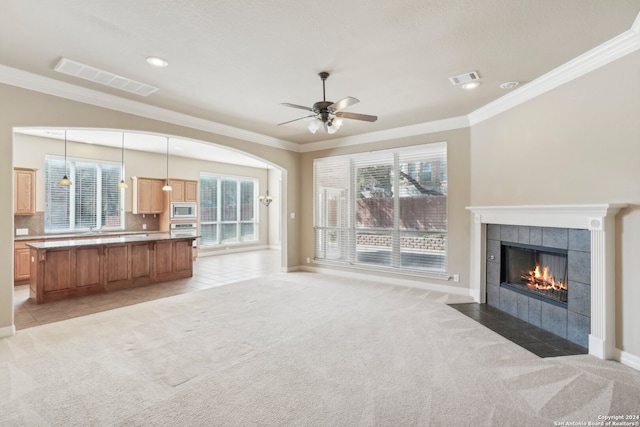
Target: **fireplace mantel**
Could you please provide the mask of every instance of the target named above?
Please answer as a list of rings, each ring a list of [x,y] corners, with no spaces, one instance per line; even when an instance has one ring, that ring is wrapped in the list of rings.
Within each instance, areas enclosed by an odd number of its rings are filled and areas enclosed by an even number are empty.
[[[500,206],[466,207],[473,213],[470,293],[476,302],[484,303],[486,296],[486,273],[485,269],[486,245],[486,224],[495,224],[586,229],[590,231],[591,239],[591,332],[589,336],[589,353],[602,359],[609,359],[615,357],[615,217],[619,211],[627,206],[626,204],[594,204],[589,205],[521,206]]]

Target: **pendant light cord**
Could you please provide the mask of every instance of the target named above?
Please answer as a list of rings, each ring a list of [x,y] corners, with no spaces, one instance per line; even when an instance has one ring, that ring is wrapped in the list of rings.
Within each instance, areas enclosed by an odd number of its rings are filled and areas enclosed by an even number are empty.
[[[67,161],[67,133],[66,128],[64,132],[65,144],[65,155],[64,153],[65,161],[65,170],[64,174],[66,177]]]

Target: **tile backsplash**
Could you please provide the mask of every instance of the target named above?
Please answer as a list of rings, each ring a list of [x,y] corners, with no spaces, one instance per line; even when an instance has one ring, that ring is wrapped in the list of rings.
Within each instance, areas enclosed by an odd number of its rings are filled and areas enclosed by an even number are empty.
[[[44,212],[38,212],[34,215],[14,215],[14,235],[17,235],[16,231],[19,229],[28,229],[28,236],[40,236],[45,235],[44,226]],[[127,212],[125,214],[125,227],[126,231],[158,231],[160,227],[159,215],[148,214],[143,219],[142,215],[134,214]],[[146,224],[146,230],[142,228]]]

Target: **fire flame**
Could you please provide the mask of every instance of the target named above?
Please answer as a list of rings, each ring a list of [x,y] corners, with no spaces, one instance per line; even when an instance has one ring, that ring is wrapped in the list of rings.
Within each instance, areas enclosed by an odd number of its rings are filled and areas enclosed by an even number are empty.
[[[551,273],[549,273],[549,267],[543,267],[541,273],[539,264],[537,264],[534,270],[529,271],[528,273],[521,276],[526,282],[526,284],[529,288],[533,288],[541,290],[568,290],[567,284],[561,281],[556,281]]]

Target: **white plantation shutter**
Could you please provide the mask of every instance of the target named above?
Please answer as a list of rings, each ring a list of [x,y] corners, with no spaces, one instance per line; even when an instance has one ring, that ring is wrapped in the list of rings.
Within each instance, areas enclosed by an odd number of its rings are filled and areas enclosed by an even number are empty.
[[[201,237],[200,242],[202,246],[242,242],[258,241],[257,195],[257,183],[256,179],[201,174],[200,181],[200,231]]]
[[[317,260],[405,271],[424,271],[445,272],[447,267],[447,175],[446,142],[410,148],[319,159],[314,160],[315,236],[315,256]]]
[[[314,218],[315,224],[315,259],[349,262],[352,256],[349,250],[353,245],[352,239],[353,229],[353,219],[351,199],[351,177],[350,173],[351,161],[348,157],[336,157],[314,161],[314,186],[315,208]]]
[[[410,269],[417,268],[423,268],[441,271],[446,271],[447,227],[447,173],[446,144],[435,144],[427,150],[420,150],[398,154],[399,186],[398,228],[399,232],[400,262],[402,267]]]
[[[117,188],[117,184],[121,179],[121,165],[116,163],[98,162],[83,160],[67,159],[66,168],[64,159],[47,155],[45,159],[45,232],[68,231],[81,231],[95,228],[124,229],[123,199],[123,190]],[[74,184],[70,186],[62,186],[57,183],[66,174]]]
[[[219,219],[218,208],[219,204],[218,195],[218,178],[213,176],[208,176],[202,175],[200,181],[200,232],[201,236],[200,245],[218,244],[218,223]]]

